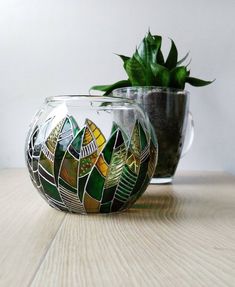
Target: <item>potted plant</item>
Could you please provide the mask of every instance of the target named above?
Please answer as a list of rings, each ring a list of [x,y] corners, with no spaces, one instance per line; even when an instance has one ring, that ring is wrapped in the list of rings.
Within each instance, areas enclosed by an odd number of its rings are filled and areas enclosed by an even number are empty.
[[[149,31],[131,57],[119,55],[123,62],[123,66],[128,76],[127,80],[122,80],[110,85],[102,85],[94,86],[90,89],[102,91],[106,95],[111,93],[115,96],[127,97],[137,100],[148,114],[149,117],[157,136],[159,144],[159,153],[158,164],[155,173],[156,182],[160,182],[164,183],[171,182],[177,167],[182,151],[189,112],[188,110],[189,104],[189,94],[185,89],[185,84],[187,83],[193,86],[200,87],[212,83],[212,81],[206,81],[190,76],[189,63],[185,66],[184,63],[190,54],[188,52],[182,59],[178,60],[178,52],[175,43],[171,39],[171,49],[165,59],[161,47],[162,41],[162,37],[158,35],[152,35]]]

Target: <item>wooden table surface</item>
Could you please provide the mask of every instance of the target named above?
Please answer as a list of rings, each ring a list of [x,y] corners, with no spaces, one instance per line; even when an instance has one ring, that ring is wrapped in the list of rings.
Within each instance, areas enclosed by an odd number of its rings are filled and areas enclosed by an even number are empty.
[[[80,286],[190,286],[235,286],[235,177],[224,173],[200,172],[178,174],[173,185],[150,186],[143,196],[132,209],[122,214],[106,215],[79,215],[63,213],[50,208],[37,193],[31,183],[25,169],[0,170],[0,286],[44,286],[63,286],[67,287]]]

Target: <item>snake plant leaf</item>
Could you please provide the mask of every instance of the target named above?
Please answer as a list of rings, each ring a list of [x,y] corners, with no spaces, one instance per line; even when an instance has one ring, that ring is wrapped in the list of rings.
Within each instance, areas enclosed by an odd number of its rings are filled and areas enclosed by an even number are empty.
[[[131,84],[132,83],[128,80],[122,80],[120,81],[119,81],[113,84],[109,85],[99,85],[91,87],[90,90],[96,90],[101,91],[106,93],[103,95],[108,95],[111,91],[118,88],[130,86]]]
[[[151,69],[155,77],[155,85],[157,86],[168,87],[170,82],[170,73],[168,69],[161,65],[154,63],[151,64]]]
[[[126,67],[126,71],[128,75],[132,86],[144,86],[147,84],[146,81],[146,75],[141,64],[137,61],[135,57],[133,56],[132,58],[127,61]]]
[[[106,91],[104,94],[105,95],[109,95],[113,90],[118,88],[127,87],[131,85],[131,83],[129,79],[127,80],[122,80],[115,83],[111,85],[110,86]]]
[[[147,38],[151,45],[151,48],[157,50],[155,51],[159,51],[161,47],[162,41],[162,37],[158,35],[151,35],[151,34],[149,31]]]
[[[185,65],[186,69],[191,63],[192,59],[188,60],[190,61]]]
[[[159,48],[159,50],[157,54],[156,63],[161,64],[159,65],[164,65],[165,61],[164,63],[164,57],[162,52]]]
[[[182,59],[177,62],[177,66],[179,66],[188,58],[189,54],[189,51]]]
[[[130,59],[130,57],[124,55],[116,54],[116,55],[120,57],[123,61],[124,62]]]
[[[159,50],[161,46],[161,42],[162,40],[161,36],[154,36],[149,32],[147,36],[144,38],[140,44],[137,49],[140,57],[143,61],[146,67],[150,65],[152,63],[156,62],[157,55]]]
[[[171,38],[171,46],[170,51],[167,58],[165,65],[167,68],[171,70],[172,69],[175,67],[176,67],[178,58],[178,52],[175,44],[173,40]]]
[[[92,90],[96,90],[106,92],[109,88],[111,85],[97,85],[93,86],[89,89]]]
[[[109,86],[95,86],[90,89],[103,91],[105,96],[109,94],[116,88],[131,86],[159,86],[173,88],[184,89],[186,82],[194,86],[199,86],[197,87],[208,85],[214,81],[206,81],[199,79],[190,77],[190,70],[187,70],[191,60],[186,64],[183,63],[189,57],[189,52],[182,58],[178,62],[178,51],[174,41],[170,38],[171,46],[168,55],[165,59],[161,49],[162,41],[162,37],[158,35],[152,35],[149,30],[147,34],[142,40],[132,56],[130,57],[123,55],[117,55],[122,59],[124,68],[128,76],[128,80],[121,81]]]
[[[154,76],[150,65],[145,65],[144,61],[143,60],[140,56],[137,49],[136,50],[133,56],[140,64],[145,74],[145,78],[146,84],[147,85],[151,86],[154,81]]]
[[[200,87],[208,85],[215,81],[216,80],[211,81],[207,81],[197,78],[191,77],[187,77],[186,80],[186,82],[193,86],[198,87]]]
[[[171,77],[170,86],[174,88],[180,89],[184,89],[186,79],[187,75],[187,69],[183,66],[179,66],[181,67],[177,67],[171,71]]]
[[[123,55],[115,54],[118,56],[123,60],[123,65],[124,69],[126,69],[126,65],[127,61],[131,58],[130,57]]]
[[[144,71],[146,66],[144,61],[140,56],[137,48],[135,52],[133,55],[134,58],[139,62],[143,69]]]

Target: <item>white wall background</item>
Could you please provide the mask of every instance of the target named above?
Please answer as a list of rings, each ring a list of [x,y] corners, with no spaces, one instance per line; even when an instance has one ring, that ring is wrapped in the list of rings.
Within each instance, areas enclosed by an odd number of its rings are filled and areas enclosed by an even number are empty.
[[[0,163],[0,168],[24,166],[24,142],[29,122],[37,109],[42,103],[45,97],[60,94],[87,93],[90,86],[96,84],[110,83],[125,77],[120,60],[113,53],[131,54],[136,45],[142,39],[149,27],[153,34],[162,34],[168,44],[168,37],[174,38],[182,57],[190,49],[192,60],[191,67],[192,75],[208,79],[217,79],[214,84],[204,88],[195,88],[187,87],[191,92],[191,109],[194,115],[196,127],[196,137],[191,151],[181,162],[179,169],[225,170],[235,173],[235,90],[234,86],[235,72],[235,0],[221,0],[180,0],[176,1],[164,0],[118,0],[11,0],[0,0]]]

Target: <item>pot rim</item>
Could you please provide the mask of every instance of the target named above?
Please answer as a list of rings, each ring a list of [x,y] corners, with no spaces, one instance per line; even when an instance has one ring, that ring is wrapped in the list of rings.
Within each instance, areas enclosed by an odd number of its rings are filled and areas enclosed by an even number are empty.
[[[171,94],[184,94],[188,96],[190,95],[190,92],[186,90],[174,88],[167,87],[155,86],[129,86],[127,87],[123,87],[115,89],[112,91],[112,95],[115,92],[126,90],[130,91],[135,90],[139,90],[150,91],[152,90],[156,92],[167,93],[168,95]]]

